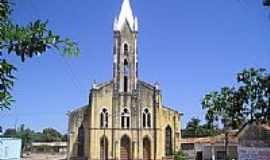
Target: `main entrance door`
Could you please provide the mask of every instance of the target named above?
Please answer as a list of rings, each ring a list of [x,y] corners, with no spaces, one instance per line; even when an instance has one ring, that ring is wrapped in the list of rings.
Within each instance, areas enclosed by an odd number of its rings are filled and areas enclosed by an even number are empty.
[[[101,138],[100,143],[100,159],[103,160],[107,160],[108,158],[108,141],[106,137],[105,136]]]
[[[130,154],[130,141],[129,137],[125,135],[125,137],[124,135],[121,139],[121,145],[120,156],[121,160],[129,160],[131,159]]]
[[[143,139],[143,160],[150,160],[151,158],[151,143],[149,139],[149,137],[148,139],[147,137]]]

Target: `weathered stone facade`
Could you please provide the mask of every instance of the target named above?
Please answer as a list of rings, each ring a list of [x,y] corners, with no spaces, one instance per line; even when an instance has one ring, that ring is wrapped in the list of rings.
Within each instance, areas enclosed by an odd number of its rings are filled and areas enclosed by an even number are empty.
[[[113,80],[111,81],[99,84],[93,84],[89,97],[89,104],[81,108],[70,113],[69,126],[68,159],[87,159],[91,160],[106,159],[169,159],[174,151],[179,150],[180,145],[179,143],[181,135],[180,131],[181,127],[180,125],[181,115],[180,113],[164,106],[162,102],[161,90],[157,84],[154,85],[138,80],[137,42],[138,26],[137,18],[133,16],[128,0],[123,0],[120,15],[114,22],[113,73]]]
[[[268,122],[267,124],[258,122],[247,123],[238,130],[231,130],[228,135],[228,146],[227,155],[230,160],[236,159],[243,160],[270,160],[270,125]],[[211,137],[191,138],[184,138],[180,140],[182,150],[187,156],[187,160],[225,160],[225,134],[221,134],[216,136]]]
[[[263,124],[259,122],[254,122],[250,124],[246,124],[239,132],[238,135],[238,159],[259,160],[269,160],[270,158],[270,124]]]

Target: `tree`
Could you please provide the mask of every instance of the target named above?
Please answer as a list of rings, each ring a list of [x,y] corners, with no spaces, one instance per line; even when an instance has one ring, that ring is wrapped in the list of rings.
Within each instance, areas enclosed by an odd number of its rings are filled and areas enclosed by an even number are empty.
[[[192,118],[187,124],[184,135],[184,137],[199,137],[203,135],[201,135],[202,133],[202,126],[200,124],[201,120],[200,122],[200,119],[196,118]]]
[[[22,141],[22,150],[23,152],[26,148],[26,146],[29,146],[33,140],[33,135],[34,137],[35,132],[29,129],[30,128],[25,129],[23,123],[19,128],[17,131],[15,128],[13,128],[7,129],[4,134],[4,137],[16,138],[20,138]]]
[[[270,121],[270,75],[266,73],[266,69],[258,68],[260,69],[251,68],[247,70],[246,69],[241,72],[237,74],[237,80],[240,84],[239,90],[241,93],[241,95],[244,99],[243,108],[245,111],[246,118],[251,122],[255,120],[258,121],[265,122]]]
[[[223,87],[220,92],[212,92],[206,95],[203,99],[202,103],[203,109],[206,109],[207,111],[206,115],[206,119],[209,123],[220,122],[222,123],[224,127],[225,137],[225,159],[227,159],[228,139],[228,133],[230,129],[239,127],[241,123],[244,118],[241,112],[242,108],[241,107],[241,103],[238,107],[239,104],[235,95],[237,95],[235,90],[236,89],[227,87]]]
[[[6,129],[6,131],[4,132],[4,136],[7,137],[16,137],[17,136],[16,131],[16,129],[10,128]]]
[[[237,74],[237,81],[239,84],[238,88],[223,87],[219,92],[215,91],[209,93],[205,95],[202,101],[202,108],[206,110],[206,114],[205,118],[209,124],[213,124],[215,122],[222,123],[224,128],[223,128],[225,135],[225,155],[227,158],[228,133],[230,129],[239,129],[243,125],[248,122],[259,121],[265,123],[270,121],[270,75],[266,73],[266,70],[261,68],[257,69],[251,68],[250,69],[246,69],[241,72]]]
[[[69,135],[66,134],[62,135],[61,140],[62,141],[67,142],[68,140],[68,136]]]
[[[264,0],[263,3],[264,6],[270,6],[270,0]]]
[[[22,141],[22,152],[28,150],[30,150],[31,146],[31,144],[33,141],[33,137],[35,136],[35,132],[32,130],[28,128],[23,130],[22,130],[17,133],[17,137],[21,139]]]
[[[8,108],[8,110],[10,106],[14,101],[11,92],[14,85],[15,78],[14,73],[16,70],[15,66],[7,62],[8,61],[1,56],[5,53],[11,54],[15,53],[21,60],[23,63],[27,58],[31,58],[34,56],[40,55],[44,53],[49,49],[53,48],[57,50],[66,55],[79,55],[80,51],[77,44],[71,40],[67,38],[63,39],[58,35],[49,30],[47,26],[48,21],[35,20],[37,21],[32,22],[25,26],[21,26],[15,23],[10,20],[10,16],[12,12],[12,5],[10,0],[0,0],[0,110]]]
[[[46,128],[41,132],[35,132],[35,131],[28,128],[25,129],[25,126],[22,124],[17,130],[12,128],[11,129],[7,129],[4,134],[5,137],[17,138],[21,138],[22,140],[22,145],[24,150],[25,146],[31,146],[29,145],[33,142],[46,142],[63,141],[67,141],[67,136],[66,134],[62,135],[60,132],[55,129],[51,128]]]
[[[182,130],[182,137],[184,138],[195,137],[199,137],[214,136],[220,133],[220,131],[216,126],[207,124],[207,123],[202,125],[201,122],[201,120],[197,118],[192,118],[187,124],[185,129]]]
[[[202,107],[207,110],[206,119],[209,123],[213,123],[214,121],[223,120],[223,122],[226,118],[228,124],[232,129],[236,129],[240,127],[244,123],[248,122],[259,121],[264,123],[270,121],[270,75],[265,69],[261,68],[258,69],[252,68],[248,69],[245,69],[241,72],[237,74],[237,81],[239,87],[237,89],[233,87],[231,88],[227,87],[223,87],[220,92],[213,91],[208,94],[203,98],[202,103]]]
[[[242,106],[243,102],[243,100],[239,94],[234,88],[224,87],[222,88],[221,88],[220,92],[215,91],[211,92],[204,97],[202,101],[202,105],[203,109],[207,110],[206,115],[206,119],[208,123],[212,124],[216,122],[218,123],[220,122],[224,125],[224,129],[226,127],[230,127],[233,129],[239,128],[242,124],[245,118],[242,112],[243,110]]]
[[[59,133],[56,129],[50,128],[47,128],[43,129],[43,133],[44,139],[47,143],[48,142],[61,141],[62,140],[62,136],[61,133]]]

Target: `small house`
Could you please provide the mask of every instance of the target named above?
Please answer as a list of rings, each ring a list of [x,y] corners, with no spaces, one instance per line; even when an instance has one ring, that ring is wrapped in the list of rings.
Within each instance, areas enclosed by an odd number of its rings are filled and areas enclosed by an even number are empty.
[[[21,154],[21,149],[22,143],[21,139],[15,138],[0,138],[0,160],[20,160]]]

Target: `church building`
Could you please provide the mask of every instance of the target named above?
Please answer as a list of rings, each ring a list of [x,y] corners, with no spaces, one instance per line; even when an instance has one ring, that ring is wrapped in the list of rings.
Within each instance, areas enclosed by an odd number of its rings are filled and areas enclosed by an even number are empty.
[[[90,91],[88,104],[69,113],[69,117],[68,160],[125,160],[152,160],[171,159],[174,152],[180,149],[181,128],[180,123],[182,114],[163,105],[162,100],[161,91],[158,84],[150,84],[139,79],[138,75],[138,48],[137,44],[138,26],[138,20],[133,15],[129,0],[123,0],[119,15],[115,20],[113,26],[113,66],[112,70],[113,74],[112,80],[107,82],[98,84],[94,83]]]

